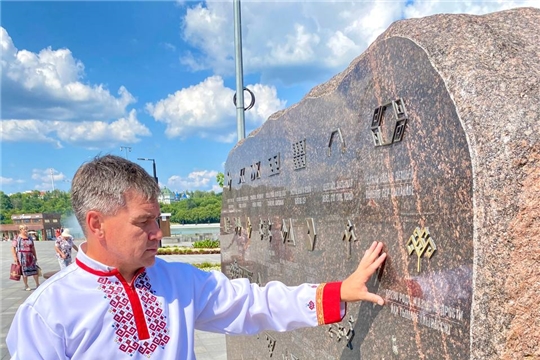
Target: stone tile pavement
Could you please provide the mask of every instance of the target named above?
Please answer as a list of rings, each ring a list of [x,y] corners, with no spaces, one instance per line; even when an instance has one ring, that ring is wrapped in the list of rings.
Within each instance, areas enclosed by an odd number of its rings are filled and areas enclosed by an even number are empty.
[[[17,282],[9,280],[9,268],[13,258],[11,252],[11,242],[0,242],[0,315],[0,360],[9,360],[10,356],[5,341],[10,325],[17,309],[32,292],[23,290],[23,281]],[[226,349],[225,335],[196,331],[195,338],[195,352],[198,360],[227,360]],[[36,242],[38,261],[44,273],[58,270],[59,266],[54,253],[54,242],[50,241]],[[213,254],[201,255],[170,255],[162,256],[162,258],[168,261],[192,263],[201,263],[207,261],[213,263],[219,263],[221,259],[219,254]],[[35,286],[32,278],[29,278],[29,284],[32,289]],[[81,241],[76,241],[77,246]],[[39,281],[44,282],[43,277]]]

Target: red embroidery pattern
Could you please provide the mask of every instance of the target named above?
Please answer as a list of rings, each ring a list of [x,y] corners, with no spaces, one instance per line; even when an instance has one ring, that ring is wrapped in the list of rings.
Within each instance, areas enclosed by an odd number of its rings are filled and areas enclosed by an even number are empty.
[[[315,307],[315,305],[313,301],[309,301],[306,305],[310,310],[313,310]]]
[[[135,281],[134,285],[142,305],[147,325],[149,330],[150,338],[143,341],[139,341],[134,317],[133,310],[123,286],[119,281],[112,281],[107,277],[101,277],[98,279],[99,289],[103,291],[110,302],[110,307],[109,312],[113,315],[115,332],[116,336],[114,340],[118,344],[120,350],[131,356],[137,351],[149,359],[158,347],[164,348],[170,339],[168,332],[166,317],[163,310],[163,305],[153,293],[146,273],[142,273]]]

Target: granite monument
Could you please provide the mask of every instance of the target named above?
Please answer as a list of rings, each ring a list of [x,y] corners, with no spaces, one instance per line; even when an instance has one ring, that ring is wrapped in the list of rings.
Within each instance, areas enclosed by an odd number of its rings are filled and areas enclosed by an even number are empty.
[[[309,92],[301,102],[271,116],[264,124],[233,148],[226,161],[221,226],[222,269],[230,278],[245,277],[261,285],[276,279],[291,285],[341,280],[355,269],[363,250],[376,240],[385,242],[388,259],[369,285],[387,300],[384,307],[363,303],[350,305],[342,323],[284,333],[267,332],[254,337],[227,337],[228,359],[504,359],[539,359],[540,351],[540,9],[521,8],[481,16],[463,15],[440,15],[396,22],[343,72]]]

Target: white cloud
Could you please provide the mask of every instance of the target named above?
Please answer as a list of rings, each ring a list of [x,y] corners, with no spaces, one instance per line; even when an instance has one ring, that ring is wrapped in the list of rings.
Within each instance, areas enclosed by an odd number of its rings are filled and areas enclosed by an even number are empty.
[[[20,120],[3,120],[0,129],[0,139],[6,142],[32,138],[34,142],[48,142],[53,144],[58,148],[63,148],[62,142],[89,148],[94,148],[103,146],[108,147],[129,143],[135,143],[139,141],[139,137],[151,135],[149,129],[137,120],[137,115],[135,110],[131,110],[128,116],[111,122],[97,121],[66,122],[58,121]]]
[[[85,74],[83,62],[75,59],[69,49],[54,50],[50,47],[43,49],[38,53],[17,49],[7,31],[0,26],[2,98],[2,123],[0,134],[1,141],[21,141],[31,136],[34,141],[48,142],[62,148],[62,142],[85,146],[98,146],[107,142],[122,142],[127,143],[136,142],[140,136],[150,135],[149,130],[137,120],[134,109],[128,114],[126,108],[136,100],[133,96],[123,85],[118,89],[117,96],[113,96],[103,85],[89,85],[82,82]]]
[[[205,190],[214,190],[215,186],[220,187],[216,185],[216,177],[219,172],[212,170],[203,170],[199,171],[195,171],[189,174],[186,178],[176,175],[170,177],[167,181],[167,186],[172,189],[176,189],[176,191],[182,191]]]
[[[405,2],[315,2],[311,1],[289,2],[274,2],[250,1],[242,3],[242,35],[244,68],[245,74],[259,72],[267,72],[279,77],[286,82],[286,68],[298,66],[300,71],[307,65],[332,74],[344,67],[353,59],[361,53],[374,38],[385,30],[391,22],[399,18]],[[234,46],[233,13],[231,4],[227,2],[217,2],[211,1],[191,7],[184,17],[182,27],[183,35],[186,40],[201,51],[201,54],[188,53],[182,59],[185,65],[194,65],[194,70],[204,68],[211,69],[217,74],[229,75],[234,73]],[[306,71],[306,77],[313,74]]]
[[[53,168],[49,168],[45,169],[33,169],[31,177],[34,181],[39,182],[35,185],[35,189],[46,191],[52,190],[58,188],[61,183],[68,182],[72,181],[66,175],[58,171]]]
[[[519,7],[539,7],[540,5],[537,0],[524,0],[520,1],[498,0],[468,1],[464,2],[455,1],[432,0],[434,1],[417,1],[407,5],[404,11],[405,18],[415,18],[427,16],[435,14],[446,13],[463,13],[479,15]]]
[[[24,180],[18,179],[8,178],[0,176],[0,186],[8,185],[12,185],[18,183],[24,183]]]
[[[36,53],[25,50],[17,50],[6,30],[0,26],[0,33],[2,77],[3,117],[17,119],[39,118],[45,120],[75,121],[83,118],[87,120],[104,120],[121,116],[125,113],[126,106],[134,102],[134,97],[122,86],[118,91],[118,97],[114,97],[103,85],[86,85],[80,81],[84,76],[84,65],[73,57],[69,49],[54,50],[49,47]]]
[[[224,86],[223,79],[219,76],[212,76],[198,84],[181,90],[154,104],[150,103],[146,104],[147,111],[158,121],[166,124],[166,135],[171,138],[176,137],[185,138],[192,135],[224,142],[230,142],[234,141],[236,121],[236,110],[232,100],[235,91]],[[253,108],[245,113],[246,124],[253,128],[257,127],[261,124],[273,113],[285,107],[286,102],[277,98],[277,92],[274,87],[259,84],[247,85],[255,94],[256,102]],[[250,97],[246,92],[245,101],[245,107],[249,104]]]
[[[166,42],[162,43],[161,42],[161,46],[167,50],[174,52],[177,50],[176,46],[170,43]]]
[[[488,0],[459,2],[446,0],[420,1],[359,1],[355,2],[335,1],[272,1],[242,1],[242,37],[244,74],[261,72],[261,78],[286,83],[309,82],[315,84],[342,70],[395,21],[405,18],[431,15],[437,13],[461,13],[482,14],[522,6],[540,6],[537,0],[510,1],[504,0]],[[219,75],[234,75],[234,22],[231,2],[208,1],[203,4],[191,5],[183,19],[182,30],[184,39],[199,50],[183,54],[182,61],[194,70],[209,69]]]

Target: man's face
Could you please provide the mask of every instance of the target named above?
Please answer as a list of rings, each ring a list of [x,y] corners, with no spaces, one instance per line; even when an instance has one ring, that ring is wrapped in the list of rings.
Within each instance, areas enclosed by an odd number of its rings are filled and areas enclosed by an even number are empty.
[[[113,216],[106,216],[103,221],[102,226],[106,243],[106,249],[108,253],[108,257],[112,260],[108,265],[118,268],[122,273],[127,272],[132,272],[142,267],[147,267],[154,264],[159,242],[163,236],[163,234],[157,222],[160,212],[159,203],[155,200],[149,202],[145,200],[137,193],[131,191],[126,194],[126,206],[122,208]]]

